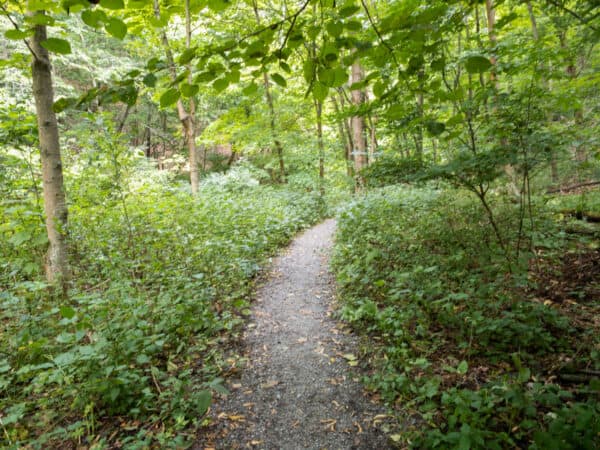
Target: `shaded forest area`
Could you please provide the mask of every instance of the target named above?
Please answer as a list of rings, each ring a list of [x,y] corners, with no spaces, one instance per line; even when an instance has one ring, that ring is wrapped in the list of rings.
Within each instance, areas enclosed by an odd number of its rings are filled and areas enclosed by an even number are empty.
[[[248,317],[255,278],[268,259],[298,231],[334,215],[338,224],[333,264],[339,287],[338,317],[363,340],[350,365],[360,368],[366,388],[389,408],[389,443],[400,448],[467,448],[596,449],[600,440],[600,192],[599,188],[600,6],[595,0],[393,0],[96,0],[0,0],[0,417],[0,445],[4,448],[188,448],[207,424],[212,397],[227,394],[223,380],[242,367],[236,344]]]

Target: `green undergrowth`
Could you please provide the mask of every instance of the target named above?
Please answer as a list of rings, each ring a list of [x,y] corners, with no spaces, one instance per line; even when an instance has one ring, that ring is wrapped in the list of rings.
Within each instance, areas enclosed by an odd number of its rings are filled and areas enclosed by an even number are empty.
[[[46,245],[43,223],[31,195],[4,202],[0,208],[0,311],[0,448],[149,448],[183,448],[194,439],[193,430],[209,407],[213,392],[224,392],[220,376],[235,363],[225,357],[228,342],[235,336],[248,310],[252,280],[265,258],[290,240],[297,231],[319,220],[321,204],[315,195],[271,187],[207,185],[195,199],[182,189],[163,186],[114,194],[109,198],[78,192],[76,183],[71,183],[70,228],[73,279],[68,301],[51,296],[43,279],[43,256]]]
[[[525,448],[535,449],[597,449],[600,435],[599,385],[597,376],[600,365],[600,334],[594,316],[598,311],[598,296],[579,303],[572,299],[546,300],[530,271],[529,264],[536,265],[532,254],[509,274],[479,202],[464,193],[451,189],[389,187],[374,191],[352,202],[338,217],[338,231],[333,261],[343,302],[338,314],[366,337],[363,349],[363,364],[368,371],[364,382],[391,406],[398,420],[398,431],[391,436],[401,447],[479,449]],[[565,253],[573,243],[540,213],[535,236],[539,249],[553,255]],[[493,203],[501,228],[508,240],[516,206],[497,197]],[[573,368],[570,378],[563,374]],[[543,259],[537,265],[550,264]]]

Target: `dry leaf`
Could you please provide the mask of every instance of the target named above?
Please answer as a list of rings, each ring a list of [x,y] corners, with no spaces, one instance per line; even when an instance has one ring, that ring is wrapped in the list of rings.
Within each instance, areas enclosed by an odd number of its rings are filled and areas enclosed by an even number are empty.
[[[265,383],[261,384],[261,388],[265,389],[274,387],[278,385],[279,383],[280,382],[276,380],[272,380]]]

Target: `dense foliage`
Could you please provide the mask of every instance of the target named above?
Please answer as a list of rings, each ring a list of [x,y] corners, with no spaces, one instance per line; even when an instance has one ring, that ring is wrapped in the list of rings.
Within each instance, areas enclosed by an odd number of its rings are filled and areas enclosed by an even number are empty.
[[[598,285],[599,208],[600,150],[600,14],[597,0],[569,0],[0,0],[0,437],[4,446],[60,447],[65,441],[79,446],[184,447],[235,360],[224,352],[247,314],[250,286],[261,262],[300,229],[337,208],[340,212],[336,264],[344,306],[340,316],[376,340],[376,351],[367,381],[395,410],[409,433],[392,435],[399,444],[445,448],[593,448],[598,439]],[[424,188],[399,188],[399,184],[431,183]],[[347,203],[351,194],[367,194]]]
[[[265,257],[287,241],[298,230],[316,221],[320,213],[319,198],[278,188],[259,186],[246,172],[230,173],[224,183],[206,183],[198,198],[192,198],[186,190],[162,179],[154,169],[132,166],[133,177],[120,180],[120,186],[131,185],[126,193],[119,190],[112,196],[100,196],[104,183],[93,165],[72,180],[75,202],[71,207],[70,239],[73,249],[72,267],[76,281],[67,302],[49,298],[47,286],[38,275],[45,246],[43,223],[33,195],[4,199],[0,205],[2,247],[1,252],[0,292],[2,328],[0,376],[3,448],[19,448],[26,444],[43,448],[59,446],[68,441],[89,445],[122,445],[133,449],[155,444],[162,448],[183,446],[193,436],[180,431],[199,421],[209,405],[213,391],[223,391],[219,378],[236,360],[225,360],[226,343],[234,336],[248,311],[251,283]],[[116,438],[104,432],[117,420],[124,433]],[[121,159],[119,168],[128,166]]]
[[[375,356],[369,348],[365,357],[372,372],[365,380],[368,386],[377,391],[396,411],[401,428],[408,428],[408,433],[396,435],[397,440],[422,448],[529,448],[534,449],[595,448],[600,430],[597,379],[577,379],[574,388],[566,374],[582,369],[596,371],[600,368],[599,333],[593,318],[599,307],[597,295],[580,292],[552,299],[532,270],[525,266],[508,278],[502,254],[494,243],[480,203],[457,191],[439,188],[387,188],[358,199],[347,207],[339,216],[335,266],[344,301],[340,315],[375,342]],[[539,219],[536,245],[539,251],[530,264],[543,264],[543,253],[557,255],[574,251],[577,240],[561,238],[555,224]],[[503,229],[518,223],[518,206],[508,203],[496,205],[504,219]],[[553,275],[559,281],[562,273]]]

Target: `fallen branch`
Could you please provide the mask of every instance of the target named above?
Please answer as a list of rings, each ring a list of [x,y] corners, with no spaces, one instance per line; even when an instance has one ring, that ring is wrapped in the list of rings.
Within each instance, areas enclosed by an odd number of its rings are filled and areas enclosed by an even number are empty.
[[[549,189],[545,192],[548,194],[557,193],[566,193],[577,189],[583,187],[587,187],[591,186],[600,185],[600,181],[590,181],[592,182],[587,182],[581,183],[574,185],[568,186]]]

